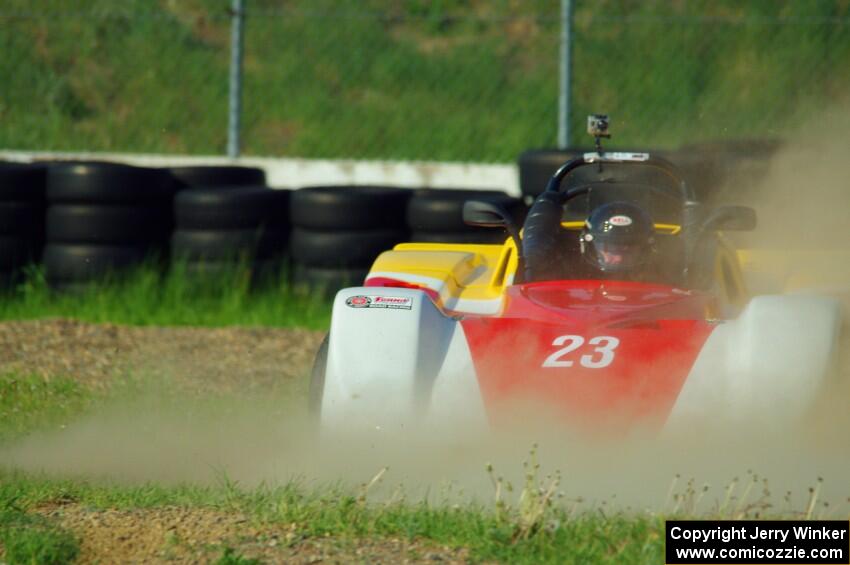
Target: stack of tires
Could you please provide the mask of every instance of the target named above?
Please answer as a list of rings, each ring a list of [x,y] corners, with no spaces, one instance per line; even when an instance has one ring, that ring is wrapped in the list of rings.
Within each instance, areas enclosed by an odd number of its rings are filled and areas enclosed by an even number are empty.
[[[503,192],[486,190],[466,190],[427,189],[417,191],[408,203],[406,215],[408,227],[411,231],[410,242],[464,243],[503,243],[507,236],[505,230],[465,225],[462,213],[464,203],[469,200],[484,200],[498,204],[510,212],[516,222],[521,225],[525,208],[520,199],[512,197]]]
[[[405,210],[412,191],[391,187],[355,186],[322,186],[304,188],[294,192],[292,197],[291,220],[293,226],[290,253],[294,261],[294,281],[297,285],[327,292],[332,292],[342,287],[361,284],[373,262],[379,254],[406,240],[408,235],[405,223]]]
[[[16,282],[20,277],[22,268],[27,264],[38,260],[44,239],[45,191],[45,178],[46,170],[44,166],[7,163],[1,163],[0,168],[0,286]]]
[[[518,163],[520,190],[529,201],[534,199],[545,190],[551,177],[564,163],[580,156],[587,151],[594,151],[591,149],[571,148],[573,149],[531,149],[524,152],[518,157]]]
[[[47,281],[53,288],[73,288],[108,275],[122,272],[164,255],[172,228],[171,208],[175,185],[172,177],[167,171],[112,163],[83,162],[53,164],[47,172],[47,193],[46,243],[43,260]]]
[[[740,196],[740,188],[753,184],[754,180],[762,178],[766,172],[772,157],[782,145],[777,139],[739,139],[689,144],[674,150],[637,150],[668,159],[680,169],[686,181],[694,191],[698,200],[710,202],[723,196],[721,191],[727,188],[735,191],[735,196]],[[591,149],[572,148],[564,150],[546,149],[529,150],[520,155],[518,160],[521,190],[524,195],[535,197],[544,191],[550,178],[561,165]]]
[[[264,171],[258,168],[250,167],[214,165],[206,166],[192,166],[172,167],[167,170],[175,179],[180,188],[199,187],[211,187],[218,186],[222,187],[243,186],[265,186],[266,180]]]
[[[176,195],[174,208],[176,228],[171,239],[172,261],[176,261],[191,275],[205,275],[214,276],[233,272],[239,268],[248,268],[256,281],[260,275],[279,273],[285,259],[289,235],[289,205],[290,191],[262,186],[205,186],[182,190]]]

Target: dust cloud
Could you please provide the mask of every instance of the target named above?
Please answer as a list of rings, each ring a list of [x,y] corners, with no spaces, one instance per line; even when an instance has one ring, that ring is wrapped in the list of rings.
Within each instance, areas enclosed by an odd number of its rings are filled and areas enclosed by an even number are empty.
[[[736,238],[741,247],[754,250],[751,264],[745,264],[754,291],[759,293],[806,290],[822,290],[846,301],[850,296],[850,142],[850,103],[842,107],[824,110],[803,129],[788,139],[770,161],[768,167],[759,169],[759,177],[734,178],[722,191],[727,202],[754,206],[758,216],[758,227],[755,232]]]
[[[340,441],[318,435],[301,396],[260,398],[248,396],[207,402],[196,398],[145,398],[109,406],[59,429],[35,434],[0,448],[0,465],[32,471],[126,481],[213,484],[225,477],[246,487],[297,480],[308,489],[338,484],[355,489],[380,475],[369,494],[378,498],[396,496],[400,484],[411,501],[426,496],[438,502],[467,499],[493,502],[495,476],[502,476],[520,490],[525,480],[523,462],[528,462],[534,444],[541,476],[559,470],[565,504],[581,499],[581,509],[692,510],[698,513],[715,511],[731,498],[734,508],[770,501],[772,513],[803,511],[809,503],[810,488],[817,488],[819,500],[831,503],[828,509],[819,503],[813,515],[840,518],[847,517],[850,463],[850,388],[831,393],[806,424],[792,431],[739,428],[722,434],[680,429],[661,439],[638,436],[614,442],[577,437],[552,422],[542,422],[538,411],[519,415],[518,421],[539,423],[533,430],[520,426],[485,437],[420,429],[399,435],[377,430]],[[827,111],[821,122],[790,138],[760,179],[726,189],[726,202],[755,205],[759,214],[759,229],[741,242],[748,248],[762,251],[783,270],[774,280],[751,282],[777,291],[813,288],[832,292],[850,288],[850,213],[850,153],[846,139],[850,130],[850,111]],[[845,330],[841,371],[844,383],[850,382],[850,340]],[[675,494],[690,494],[692,507],[682,507]],[[493,477],[485,468],[492,464]]]
[[[276,404],[268,399],[244,398],[227,404],[171,399],[165,407],[151,400],[108,407],[84,419],[65,424],[62,429],[31,435],[0,449],[0,466],[53,475],[134,483],[142,482],[212,484],[233,480],[243,487],[281,484],[294,480],[309,490],[335,485],[357,492],[379,474],[382,479],[369,490],[370,499],[378,501],[403,495],[406,500],[455,503],[473,500],[487,504],[495,499],[494,477],[502,477],[513,484],[515,497],[523,488],[534,445],[540,469],[535,485],[550,484],[543,476],[558,471],[564,503],[577,504],[579,509],[654,511],[692,510],[676,502],[675,495],[699,495],[700,501],[691,500],[694,512],[709,512],[720,507],[730,485],[735,485],[733,505],[771,502],[776,512],[802,511],[808,503],[810,486],[819,488],[819,500],[831,502],[830,512],[845,512],[850,489],[845,479],[850,465],[850,442],[846,442],[846,402],[824,421],[792,434],[697,434],[687,431],[661,439],[636,436],[623,441],[577,437],[551,421],[531,428],[519,426],[483,438],[464,434],[433,434],[423,429],[402,434],[379,430],[338,438],[319,434],[300,403]],[[516,420],[540,420],[539,410]],[[762,478],[768,479],[769,496],[764,497]]]

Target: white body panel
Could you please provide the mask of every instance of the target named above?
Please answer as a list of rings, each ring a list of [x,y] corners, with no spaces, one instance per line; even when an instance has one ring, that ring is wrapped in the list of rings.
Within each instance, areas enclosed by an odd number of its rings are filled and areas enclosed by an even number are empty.
[[[394,288],[357,287],[341,290],[334,300],[324,391],[321,410],[322,427],[338,430],[365,429],[370,430],[415,429],[430,421],[429,429],[446,424],[453,430],[479,431],[486,426],[486,417],[467,342],[460,324],[440,311],[423,291]],[[395,309],[351,306],[346,302],[353,297],[374,297],[378,296],[409,299],[409,309]]]
[[[438,309],[424,292],[415,289],[360,287],[341,290],[334,301],[321,417],[323,429],[412,433],[420,430],[434,437],[457,438],[465,432],[478,433],[487,430],[488,422],[467,340],[459,322]],[[700,351],[667,420],[665,431],[692,430],[694,425],[713,429],[763,423],[774,428],[778,422],[792,423],[809,411],[826,385],[836,356],[841,325],[841,306],[833,299],[810,294],[754,297],[737,319],[717,324]],[[406,308],[352,307],[346,302],[353,297],[380,297],[400,299]]]
[[[826,297],[811,295],[756,296],[737,319],[720,324],[707,339],[694,364],[668,419],[667,429],[682,429],[698,423],[712,427],[735,427],[745,422],[749,425],[761,423],[773,427],[779,422],[793,423],[806,414],[826,385],[836,358],[841,325],[841,308],[837,301]]]

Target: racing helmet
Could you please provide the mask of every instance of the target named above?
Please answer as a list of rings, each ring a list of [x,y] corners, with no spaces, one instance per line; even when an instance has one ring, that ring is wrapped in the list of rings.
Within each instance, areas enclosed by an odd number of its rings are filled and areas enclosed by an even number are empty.
[[[580,236],[580,247],[582,258],[595,269],[604,273],[625,274],[636,272],[648,263],[655,250],[655,231],[653,222],[647,213],[637,205],[627,202],[613,202],[600,205],[588,216]]]

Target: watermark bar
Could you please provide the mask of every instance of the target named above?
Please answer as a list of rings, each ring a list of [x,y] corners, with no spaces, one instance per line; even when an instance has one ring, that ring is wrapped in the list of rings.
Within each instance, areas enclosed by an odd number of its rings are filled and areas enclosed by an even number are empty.
[[[668,520],[666,524],[666,561],[667,565],[680,564],[842,564],[850,564],[850,522],[833,520],[759,521],[744,520],[726,521]]]

